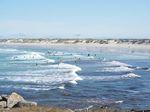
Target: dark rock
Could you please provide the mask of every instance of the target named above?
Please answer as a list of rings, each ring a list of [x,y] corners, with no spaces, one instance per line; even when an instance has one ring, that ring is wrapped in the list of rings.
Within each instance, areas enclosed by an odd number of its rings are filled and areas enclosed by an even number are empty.
[[[14,107],[16,104],[22,101],[24,101],[24,98],[18,94],[14,92],[13,94],[12,92],[12,94],[8,96],[7,103],[7,107],[10,108]]]
[[[144,110],[144,112],[150,112],[150,110]]]
[[[63,95],[66,96],[71,96],[71,94],[66,92],[64,92]]]
[[[7,101],[8,97],[8,95],[1,95],[3,101]]]

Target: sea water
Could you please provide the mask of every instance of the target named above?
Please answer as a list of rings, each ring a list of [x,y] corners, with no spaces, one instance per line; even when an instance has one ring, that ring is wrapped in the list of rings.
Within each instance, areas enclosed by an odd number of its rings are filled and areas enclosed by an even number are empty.
[[[150,107],[150,49],[142,49],[120,48],[106,48],[87,46],[63,45],[42,46],[0,45],[0,94],[9,94],[12,92],[16,92],[24,96],[27,100],[37,101],[39,104],[44,105],[62,107],[67,107],[75,109],[84,108],[91,106],[101,106],[108,105],[106,106],[121,108],[126,109],[130,109],[134,108],[139,109],[146,109]]]

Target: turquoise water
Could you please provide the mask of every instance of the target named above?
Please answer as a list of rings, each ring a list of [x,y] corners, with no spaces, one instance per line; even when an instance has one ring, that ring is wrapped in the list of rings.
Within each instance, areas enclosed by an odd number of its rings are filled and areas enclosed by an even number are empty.
[[[150,97],[149,99],[150,91],[150,49],[112,48],[104,48],[88,46],[71,46],[67,45],[65,46],[61,45],[43,46],[21,46],[1,45],[0,48],[0,94],[8,94],[14,91],[19,93],[27,99],[31,100],[36,101],[40,104],[74,108],[83,108],[91,106],[101,106],[106,105],[112,107],[117,107],[127,109],[137,108],[138,109],[146,109],[150,107]]]

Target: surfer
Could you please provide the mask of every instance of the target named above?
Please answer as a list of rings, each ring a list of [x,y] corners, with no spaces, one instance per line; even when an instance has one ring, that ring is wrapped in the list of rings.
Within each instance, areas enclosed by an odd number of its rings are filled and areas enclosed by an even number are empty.
[[[75,64],[77,62],[75,59]]]
[[[58,65],[64,61],[62,60],[61,58],[58,63]]]

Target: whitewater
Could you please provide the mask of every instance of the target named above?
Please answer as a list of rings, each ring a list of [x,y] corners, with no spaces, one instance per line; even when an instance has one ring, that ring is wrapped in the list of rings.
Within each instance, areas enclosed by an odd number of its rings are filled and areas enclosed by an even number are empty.
[[[1,94],[6,94],[10,93],[14,91],[19,93],[23,95],[28,99],[36,101],[41,104],[64,107],[75,108],[84,108],[89,106],[108,105],[125,109],[130,108],[141,108],[146,109],[150,104],[150,98],[148,97],[150,93],[149,79],[150,79],[149,73],[150,65],[150,56],[148,52],[146,55],[139,52],[135,52],[136,54],[131,53],[130,51],[122,48],[120,53],[118,49],[106,50],[102,48],[97,48],[78,47],[72,46],[68,47],[64,46],[34,46],[0,45],[0,90]]]

